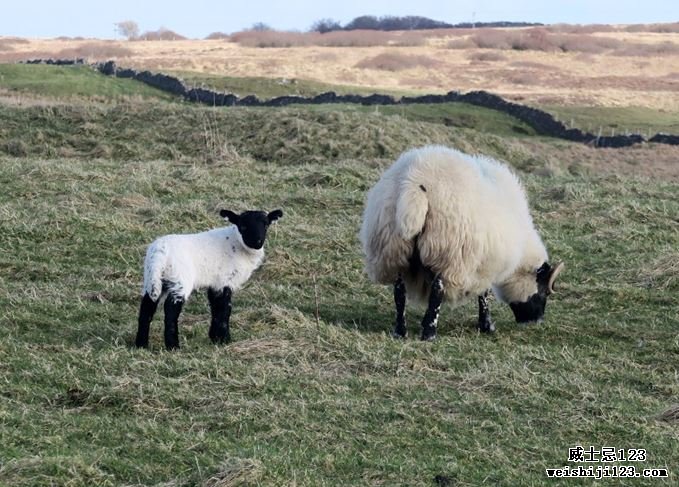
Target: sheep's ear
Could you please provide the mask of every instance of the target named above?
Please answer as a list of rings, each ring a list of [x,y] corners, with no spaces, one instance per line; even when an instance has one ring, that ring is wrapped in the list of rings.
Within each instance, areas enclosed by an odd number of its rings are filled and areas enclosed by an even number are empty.
[[[223,209],[220,212],[220,216],[233,224],[238,224],[240,217],[239,215],[229,210]]]
[[[269,223],[271,223],[277,220],[283,216],[283,214],[282,210],[278,209],[271,212],[267,215]]]

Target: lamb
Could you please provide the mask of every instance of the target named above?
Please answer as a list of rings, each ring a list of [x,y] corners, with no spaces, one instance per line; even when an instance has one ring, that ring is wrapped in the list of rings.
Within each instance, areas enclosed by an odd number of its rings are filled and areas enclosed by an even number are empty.
[[[478,329],[489,334],[495,331],[487,300],[488,292],[491,288],[498,299],[509,304],[517,322],[542,321],[548,295],[553,294],[555,280],[564,267],[563,262],[551,267],[545,246],[533,225],[525,193],[519,180],[506,165],[487,157],[468,155],[457,150],[439,146],[427,146],[404,152],[368,193],[359,237],[365,257],[366,272],[373,282],[393,285],[396,316],[393,336],[404,338],[407,334],[405,315],[406,294],[411,294],[421,300],[428,300],[428,306],[422,321],[421,340],[434,340],[441,305],[444,299],[455,306],[471,296],[477,296],[479,308]]]
[[[268,226],[283,216],[281,209],[267,213],[263,211],[246,211],[240,214],[227,210],[220,210],[220,216],[234,225],[200,233],[161,236],[147,248],[144,266],[144,279],[136,340],[136,347],[148,348],[150,324],[160,301],[164,298],[165,325],[164,334],[166,349],[179,349],[178,319],[184,305],[194,290],[206,288],[212,317],[209,332],[210,339],[215,343],[230,343],[229,325],[232,294],[244,285],[251,275],[262,263],[264,256],[263,246]]]

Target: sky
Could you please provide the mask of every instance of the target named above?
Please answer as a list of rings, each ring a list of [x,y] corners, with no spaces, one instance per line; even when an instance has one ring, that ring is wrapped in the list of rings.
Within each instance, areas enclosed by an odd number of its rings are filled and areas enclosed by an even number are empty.
[[[266,0],[231,1],[225,0],[0,0],[0,36],[40,37],[45,38],[60,36],[110,38],[117,38],[114,23],[126,20],[136,21],[141,31],[154,30],[164,27],[191,38],[203,38],[213,32],[229,33],[245,29],[258,22],[283,30],[306,30],[318,19],[331,18],[343,24],[360,15],[393,16],[417,15],[452,23],[475,21],[480,22],[504,20],[549,23],[607,23],[616,24],[670,22],[679,22],[679,0],[558,0],[415,0],[286,0],[282,1]]]

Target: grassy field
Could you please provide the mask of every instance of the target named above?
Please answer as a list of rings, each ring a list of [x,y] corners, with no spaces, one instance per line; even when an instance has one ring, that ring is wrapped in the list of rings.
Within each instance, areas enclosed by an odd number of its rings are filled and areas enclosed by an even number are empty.
[[[575,107],[555,106],[549,106],[538,107],[552,114],[567,125],[577,127],[595,134],[601,130],[603,135],[617,134],[629,132],[650,135],[660,132],[675,134],[679,134],[679,112],[652,109],[638,106],[608,107],[579,106]]]
[[[444,93],[451,90],[466,91],[483,89],[520,101],[538,105],[614,107],[640,106],[657,110],[679,111],[679,81],[676,74],[679,70],[679,34],[676,30],[668,32],[631,32],[599,30],[592,34],[575,31],[567,35],[545,32],[539,29],[479,29],[389,33],[346,32],[356,37],[356,42],[332,46],[298,43],[260,48],[226,40],[197,40],[133,42],[84,39],[24,39],[0,38],[0,63],[23,59],[57,57],[66,58],[82,57],[92,61],[114,59],[122,66],[157,72],[192,72],[195,79],[217,84],[223,82],[213,78],[237,78],[225,84],[238,87],[238,78],[248,78],[250,83],[264,79],[300,80],[299,90],[307,89],[302,85],[359,86],[366,90],[427,93]],[[414,43],[393,43],[394,37],[420,38]],[[292,34],[299,38],[319,36],[317,34]],[[528,43],[515,43],[516,37],[523,37]],[[271,36],[271,32],[249,34]]]
[[[665,482],[637,479],[624,485],[675,485],[679,460],[679,422],[661,414],[677,410],[679,338],[676,311],[679,306],[679,178],[647,178],[643,167],[677,159],[676,148],[652,146],[607,151],[536,137],[513,129],[515,121],[495,119],[491,125],[457,126],[464,113],[406,115],[371,109],[217,109],[142,100],[116,103],[21,107],[0,105],[0,433],[0,486],[87,485],[229,486],[234,485],[545,485],[545,468],[567,465],[569,447],[646,448],[648,459],[637,468],[667,467],[672,477]],[[518,170],[527,186],[536,222],[554,259],[568,263],[558,294],[549,304],[544,325],[516,326],[507,307],[491,302],[498,333],[490,338],[475,332],[476,303],[443,311],[437,342],[391,340],[392,290],[370,284],[363,273],[357,234],[366,191],[401,150],[426,143],[444,143],[505,158]],[[181,350],[171,354],[162,349],[162,312],[153,323],[151,352],[132,349],[145,245],[161,233],[201,231],[221,224],[218,209],[282,208],[285,214],[266,240],[267,261],[234,301],[232,344],[220,348],[209,344],[207,299],[195,293],[180,322]],[[423,308],[411,307],[408,314],[413,337]],[[590,480],[549,481],[549,485],[594,485]]]
[[[135,96],[146,98],[156,98],[170,100],[174,97],[162,91],[129,79],[121,79],[103,76],[92,68],[85,66],[58,66],[14,64],[0,64],[0,88],[8,91],[30,96],[43,95],[51,97],[100,97],[104,99]]]

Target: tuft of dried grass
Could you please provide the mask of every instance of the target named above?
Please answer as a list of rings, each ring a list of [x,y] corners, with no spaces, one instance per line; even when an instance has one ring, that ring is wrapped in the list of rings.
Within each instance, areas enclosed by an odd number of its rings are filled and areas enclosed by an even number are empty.
[[[638,283],[646,287],[664,290],[679,288],[679,251],[675,250],[668,250],[657,258],[656,260],[640,269]]]
[[[220,467],[219,471],[206,480],[202,485],[205,487],[232,487],[255,484],[261,477],[263,473],[263,467],[260,461],[249,459],[245,459],[233,458],[224,462]]]
[[[658,419],[668,422],[674,422],[679,421],[679,404],[675,404],[663,412],[658,416]]]

